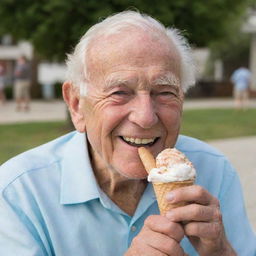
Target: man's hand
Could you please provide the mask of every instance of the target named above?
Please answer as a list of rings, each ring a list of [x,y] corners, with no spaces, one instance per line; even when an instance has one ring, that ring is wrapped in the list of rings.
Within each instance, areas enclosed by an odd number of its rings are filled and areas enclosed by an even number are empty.
[[[167,218],[173,222],[183,223],[185,234],[201,256],[207,255],[208,256],[223,255],[231,256],[236,254],[227,240],[222,221],[222,217],[218,200],[207,191],[201,187],[196,185],[185,187],[172,191],[168,196],[169,200],[173,203],[184,201],[191,204],[173,209],[166,214]]]
[[[184,231],[182,227],[179,223],[172,222],[167,218],[163,216],[157,215],[151,215],[146,219],[143,227],[139,234],[134,238],[130,247],[125,256],[140,256],[144,255],[151,256],[162,256],[167,255],[184,256],[186,255],[183,250],[180,246],[179,242],[181,241],[184,236]]]

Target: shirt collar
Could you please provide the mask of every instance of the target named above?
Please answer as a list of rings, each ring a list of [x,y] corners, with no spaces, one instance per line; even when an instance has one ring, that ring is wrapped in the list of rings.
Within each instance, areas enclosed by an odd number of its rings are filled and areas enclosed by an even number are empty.
[[[99,187],[98,186],[91,166],[88,149],[86,141],[86,137],[85,133],[74,132],[72,138],[67,143],[64,150],[63,154],[63,158],[61,162],[61,171],[62,169],[61,180],[60,203],[63,204],[70,204],[83,203],[100,197]]]

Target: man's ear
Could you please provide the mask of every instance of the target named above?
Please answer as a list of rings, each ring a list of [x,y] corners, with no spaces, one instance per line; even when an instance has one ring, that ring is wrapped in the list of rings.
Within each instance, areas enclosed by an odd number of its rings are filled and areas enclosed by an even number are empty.
[[[72,121],[77,131],[81,132],[85,132],[85,121],[84,116],[81,110],[80,105],[80,97],[79,88],[74,86],[69,82],[64,82],[64,84],[62,86],[62,91],[63,97],[67,105],[68,106]]]

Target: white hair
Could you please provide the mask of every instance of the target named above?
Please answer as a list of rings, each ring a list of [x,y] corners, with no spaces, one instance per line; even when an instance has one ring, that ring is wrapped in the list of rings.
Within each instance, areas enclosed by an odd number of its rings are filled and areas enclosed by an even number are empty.
[[[73,53],[68,55],[66,62],[67,66],[67,80],[75,86],[79,86],[81,95],[86,95],[87,87],[88,81],[89,83],[87,62],[86,58],[89,50],[89,44],[95,39],[101,36],[107,36],[120,33],[127,28],[134,28],[141,29],[147,33],[153,33],[157,32],[166,35],[170,39],[170,44],[174,44],[181,58],[181,85],[184,92],[195,83],[195,69],[190,47],[189,46],[186,39],[182,36],[179,30],[174,28],[165,28],[160,22],[145,14],[133,11],[124,11],[109,17],[91,27],[82,37],[76,46]]]

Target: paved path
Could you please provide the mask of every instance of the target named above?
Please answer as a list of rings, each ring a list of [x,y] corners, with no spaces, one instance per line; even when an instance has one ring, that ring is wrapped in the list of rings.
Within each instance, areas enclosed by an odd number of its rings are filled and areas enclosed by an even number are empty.
[[[256,177],[256,159],[255,155],[256,149],[256,136],[250,137],[210,141],[209,143],[217,148],[225,154],[230,160],[238,171],[244,191],[246,206],[249,218],[255,231],[256,231],[256,199],[255,195]],[[33,101],[31,105],[31,110],[28,112],[16,112],[14,102],[8,102],[4,105],[0,105],[0,124],[34,121],[40,121],[65,120],[66,116],[66,107],[63,101],[57,100],[55,101]],[[184,106],[185,109],[200,108],[207,108],[211,107],[218,108],[233,107],[233,103],[232,99],[204,99],[202,100],[186,100]],[[249,107],[256,108],[256,99],[250,101]]]
[[[256,155],[255,157],[256,149],[256,136],[252,137],[248,137],[219,140],[209,141],[209,145],[210,144],[218,149],[226,155],[236,169],[239,175],[244,191],[244,197],[248,215],[253,227],[256,233],[256,198],[255,194],[256,178]]]
[[[15,109],[15,105],[13,101],[9,101],[3,105],[0,105],[0,124],[9,123],[29,122],[32,121],[42,121],[65,120],[66,116],[66,110],[65,103],[62,101],[57,100],[55,101],[33,101],[31,104],[30,111],[26,112],[21,111],[17,112]]]

